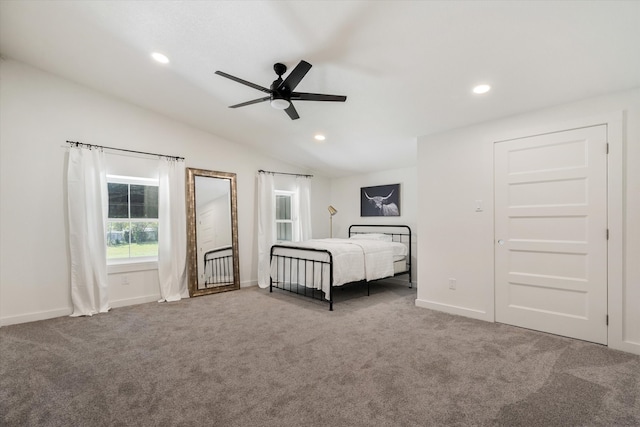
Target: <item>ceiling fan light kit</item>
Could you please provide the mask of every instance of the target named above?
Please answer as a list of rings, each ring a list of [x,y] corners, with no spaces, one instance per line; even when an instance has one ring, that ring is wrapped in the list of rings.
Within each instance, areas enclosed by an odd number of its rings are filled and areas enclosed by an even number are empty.
[[[274,70],[278,77],[271,85],[269,89],[247,81],[221,71],[215,71],[216,74],[268,94],[268,96],[230,106],[229,108],[237,108],[262,102],[269,101],[271,106],[276,109],[284,110],[292,120],[298,119],[299,116],[291,100],[303,101],[346,102],[346,96],[321,94],[300,92],[294,92],[295,88],[305,76],[312,66],[307,61],[301,61],[289,74],[283,81],[282,76],[287,70],[286,64],[278,63],[274,64]]]
[[[291,102],[281,98],[275,98],[270,101],[270,105],[274,108],[276,109],[283,110],[287,109],[291,104]]]

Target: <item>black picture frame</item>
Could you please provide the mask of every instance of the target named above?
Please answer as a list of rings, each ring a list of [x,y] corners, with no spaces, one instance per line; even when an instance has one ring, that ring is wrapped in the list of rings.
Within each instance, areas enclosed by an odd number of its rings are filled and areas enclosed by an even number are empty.
[[[385,185],[365,187],[361,187],[360,195],[361,197],[361,217],[382,216],[400,216],[400,184]]]

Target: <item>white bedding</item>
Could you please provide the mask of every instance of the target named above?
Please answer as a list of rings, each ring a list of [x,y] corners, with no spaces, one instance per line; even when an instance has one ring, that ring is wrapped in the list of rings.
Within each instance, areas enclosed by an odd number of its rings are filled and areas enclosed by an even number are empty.
[[[322,249],[330,251],[333,258],[333,285],[338,286],[352,282],[364,280],[368,281],[394,276],[394,261],[407,255],[407,247],[404,243],[369,240],[347,239],[316,239],[303,242],[286,243],[282,246],[291,246],[291,249],[275,248],[277,254],[302,257],[300,253],[296,254],[296,248],[307,248]],[[327,297],[329,293],[329,266],[312,268],[308,265],[306,271],[301,267],[298,274],[298,263],[294,261],[291,265],[280,260],[279,266],[273,261],[271,267],[272,277],[276,280],[278,273],[286,272],[286,281],[322,290]],[[304,257],[328,262],[328,255],[324,253],[305,252]]]

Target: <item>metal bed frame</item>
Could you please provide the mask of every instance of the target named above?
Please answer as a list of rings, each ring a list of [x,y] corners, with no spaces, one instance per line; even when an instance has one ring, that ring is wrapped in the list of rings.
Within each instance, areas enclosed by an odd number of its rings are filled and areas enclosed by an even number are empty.
[[[205,285],[206,288],[215,286],[219,286],[233,284],[233,256],[232,247],[228,246],[208,251],[204,255],[204,263]],[[219,254],[225,251],[229,251],[229,254]],[[231,275],[231,280],[229,280],[229,275]]]
[[[330,311],[333,311],[333,292],[334,288],[333,275],[333,256],[329,250],[300,247],[288,245],[272,245],[270,253],[270,265],[275,262],[276,278],[270,277],[270,293],[275,288],[312,298],[328,302]],[[409,287],[412,288],[412,273],[411,266],[412,244],[412,233],[410,227],[406,225],[374,225],[354,224],[348,228],[349,237],[358,234],[377,233],[391,235],[393,241],[408,244],[408,254],[406,260],[406,270],[395,274],[392,277],[408,274]],[[306,278],[310,271],[312,279],[316,277],[316,270],[320,277],[320,283],[324,283],[324,279],[329,281],[329,291],[327,295],[321,290],[299,284],[301,277]],[[300,256],[283,255],[274,253],[274,250],[279,248],[300,251]],[[312,258],[312,254],[326,254],[328,260],[320,260]],[[339,286],[367,282],[367,295],[370,295],[369,281],[365,281],[346,283]],[[390,228],[403,231],[382,231]],[[328,277],[325,278],[325,272],[328,268]],[[378,279],[373,281],[389,279],[388,278]],[[303,255],[304,251],[310,255]]]

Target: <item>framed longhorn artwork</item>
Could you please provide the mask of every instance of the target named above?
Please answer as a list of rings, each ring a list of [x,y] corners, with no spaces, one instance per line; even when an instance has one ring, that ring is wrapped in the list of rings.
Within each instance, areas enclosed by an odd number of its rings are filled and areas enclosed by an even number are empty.
[[[361,217],[378,216],[400,216],[400,184],[385,185],[366,187],[361,187]]]

